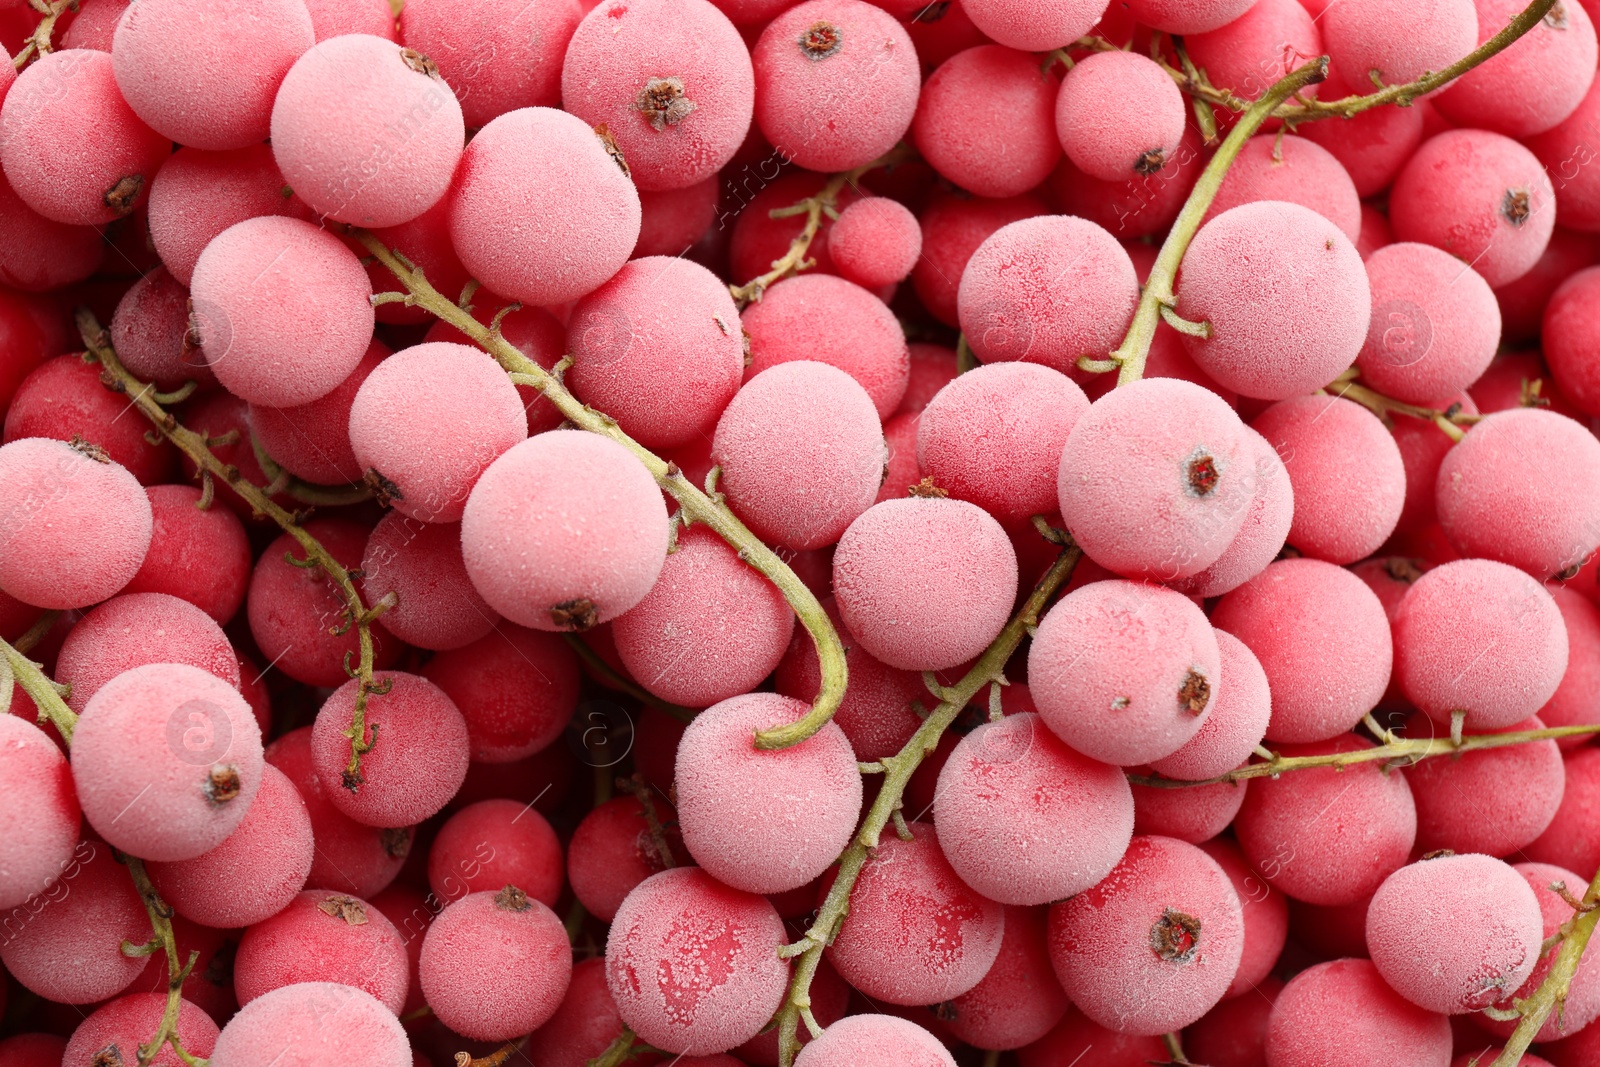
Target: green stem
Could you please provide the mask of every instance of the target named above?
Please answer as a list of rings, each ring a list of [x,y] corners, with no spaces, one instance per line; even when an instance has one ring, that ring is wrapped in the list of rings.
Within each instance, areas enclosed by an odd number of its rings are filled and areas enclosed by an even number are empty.
[[[862,869],[900,806],[906,786],[923,759],[935,750],[944,732],[983,687],[1001,680],[1005,666],[1027,633],[1035,626],[1054,594],[1068,581],[1082,553],[1075,547],[1067,547],[1037,584],[1025,603],[960,681],[944,690],[945,696],[896,755],[881,760],[886,776],[860,829],[840,858],[838,873],[816,918],[800,941],[781,950],[786,957],[798,956],[785,1002],[778,1015],[780,1058],[783,1067],[790,1067],[799,1050],[798,1029],[803,1013],[811,1007],[809,991],[824,949],[837,934],[848,911],[850,895]]]
[[[1523,1017],[1491,1067],[1516,1067],[1550,1016],[1564,1004],[1584,952],[1600,919],[1600,873],[1596,873],[1581,903],[1589,910],[1580,911],[1573,920],[1557,951],[1556,957],[1539,988],[1528,997],[1515,1003]]]
[[[250,442],[255,456],[271,485],[265,490],[269,496],[281,493],[301,503],[316,506],[340,506],[358,503],[373,498],[373,490],[365,484],[330,486],[308,482],[294,476],[274,461],[252,432]]]
[[[1294,771],[1329,767],[1339,770],[1362,763],[1394,760],[1406,765],[1430,758],[1512,746],[1547,740],[1589,736],[1600,732],[1600,724],[1585,724],[1515,732],[1464,736],[1459,745],[1446,736],[1406,740],[1350,751],[1298,757],[1275,756],[1273,760],[1244,765],[1223,775],[1204,780],[1188,781],[1155,776],[1128,775],[1131,784],[1157,788],[1184,788],[1275,776]]]
[[[321,568],[345,602],[345,617],[357,633],[359,657],[351,676],[360,679],[351,725],[345,733],[352,747],[345,774],[345,786],[354,790],[361,784],[360,757],[372,748],[376,738],[368,740],[365,715],[370,694],[386,691],[384,686],[373,681],[375,651],[370,625],[376,616],[367,610],[349,572],[301,525],[302,513],[285,511],[263,490],[244,479],[237,466],[223,463],[210,449],[206,437],[183,426],[154,399],[154,390],[131,374],[118,360],[107,333],[87,310],[78,311],[77,323],[89,355],[102,365],[101,381],[108,389],[131,397],[131,402],[155,425],[156,429],[189,458],[203,475],[223,480],[258,513],[270,518],[299,544],[305,553],[305,560],[290,560],[302,566]]]
[[[1325,80],[1329,61],[1325,55],[1297,69],[1275,84],[1244,113],[1210,159],[1165,240],[1145,286],[1123,344],[1110,355],[1120,366],[1118,385],[1125,385],[1141,379],[1149,350],[1164,308],[1174,305],[1174,283],[1181,261],[1239,152],[1280,103],[1308,85]]]
[[[141,859],[124,856],[123,860],[127,865],[158,941],[167,958],[169,976],[164,1011],[156,1034],[137,1049],[137,1067],[148,1067],[164,1047],[170,1045],[177,1056],[190,1067],[203,1067],[208,1061],[188,1053],[181,1044],[177,1028],[182,999],[182,986],[198,959],[198,952],[191,951],[187,962],[180,965],[172,923],[173,910],[160,897],[149,876]]]
[[[601,1055],[588,1061],[587,1067],[618,1067],[633,1056],[637,1037],[631,1029],[625,1027]]]
[[[694,709],[677,705],[654,696],[632,679],[618,671],[577,634],[562,634],[565,640],[587,667],[602,678],[604,682],[683,723],[692,722],[698,712]]]
[[[67,744],[71,744],[77,716],[65,702],[55,683],[44,673],[40,664],[31,660],[16,647],[0,638],[0,653],[12,678],[34,702],[40,714],[51,722]]]
[[[821,672],[822,686],[808,714],[793,722],[756,732],[757,748],[778,750],[804,741],[830,720],[840,704],[848,678],[843,646],[818,599],[780,557],[758,539],[728,507],[706,495],[677,467],[646,449],[621,429],[616,420],[583,404],[553,375],[435,289],[420,271],[404,262],[371,233],[355,229],[352,234],[395,275],[420,306],[463,333],[492,355],[508,373],[519,375],[536,388],[576,427],[607,437],[629,449],[661,488],[677,500],[684,522],[702,522],[738,551],[740,558],[761,573],[778,588],[816,644]]]

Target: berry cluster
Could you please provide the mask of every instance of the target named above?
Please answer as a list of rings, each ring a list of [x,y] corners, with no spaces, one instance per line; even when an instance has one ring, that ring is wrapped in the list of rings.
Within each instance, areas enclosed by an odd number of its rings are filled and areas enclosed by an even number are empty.
[[[619,1067],[1134,1067],[1600,1067],[1600,748],[1600,197],[1595,0],[403,0],[0,0],[0,228],[0,1067]]]

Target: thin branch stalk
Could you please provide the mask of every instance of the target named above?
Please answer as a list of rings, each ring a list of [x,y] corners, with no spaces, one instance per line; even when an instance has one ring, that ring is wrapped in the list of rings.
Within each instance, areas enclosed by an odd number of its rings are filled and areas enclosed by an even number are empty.
[[[152,387],[133,376],[120,362],[110,344],[109,336],[88,311],[79,311],[76,321],[89,354],[102,365],[102,384],[126,396],[203,474],[224,481],[257,512],[271,519],[300,545],[305,554],[304,566],[321,568],[345,602],[345,614],[357,633],[359,659],[351,675],[360,680],[351,725],[346,732],[351,744],[351,756],[345,772],[346,787],[355,788],[361,783],[360,759],[376,741],[367,737],[366,710],[370,694],[383,688],[373,682],[375,648],[371,631],[372,618],[349,573],[300,523],[300,514],[287,511],[272,500],[268,494],[243,478],[237,466],[225,464],[211,451],[206,437],[183,426],[155,400]]]
[[[1514,1032],[1490,1067],[1518,1067],[1524,1054],[1552,1014],[1563,1006],[1585,950],[1600,918],[1600,876],[1597,872],[1582,901],[1587,909],[1576,914],[1551,966],[1539,988],[1528,997],[1515,1003],[1522,1016]]]
[[[797,958],[785,1002],[778,1015],[780,1061],[783,1067],[790,1067],[799,1050],[798,1027],[811,1004],[809,991],[825,946],[836,937],[848,910],[850,895],[861,871],[900,807],[906,787],[919,764],[936,748],[943,733],[984,687],[1001,680],[1006,665],[1026,634],[1035,627],[1054,594],[1066,583],[1082,554],[1079,548],[1067,547],[1035,587],[1026,602],[960,681],[945,689],[945,697],[896,755],[881,760],[886,773],[875,800],[855,837],[840,858],[838,874],[814,920],[801,941],[780,951],[782,955]]]
[[[659,486],[676,500],[684,523],[702,522],[738,552],[741,559],[766,577],[779,589],[815,643],[821,670],[822,686],[809,712],[799,720],[756,732],[756,747],[779,750],[807,739],[831,719],[843,696],[848,676],[842,643],[817,598],[781,558],[756,537],[730,509],[701,490],[675,465],[655,455],[624,432],[614,419],[583,404],[564,385],[560,379],[523,354],[497,331],[485,326],[432,286],[419,270],[406,265],[372,233],[357,230],[352,233],[416,298],[416,304],[458,329],[495,358],[505,370],[538,389],[574,426],[621,443],[646,469]]]
[[[170,1045],[174,1053],[189,1067],[203,1067],[207,1061],[188,1052],[182,1045],[177,1028],[182,999],[182,986],[197,961],[198,952],[191,951],[188,960],[180,965],[172,923],[173,910],[160,898],[140,858],[124,857],[140,898],[146,910],[160,948],[166,954],[169,976],[164,1011],[156,1034],[137,1050],[137,1067],[148,1067],[164,1047]]]
[[[1156,788],[1183,788],[1239,781],[1316,768],[1331,768],[1338,770],[1368,762],[1392,761],[1398,766],[1405,766],[1425,759],[1572,737],[1585,737],[1600,733],[1600,724],[1585,724],[1516,732],[1462,736],[1459,745],[1446,735],[1410,740],[1397,740],[1391,743],[1352,751],[1293,757],[1274,756],[1273,760],[1247,764],[1215,778],[1191,781],[1154,776],[1129,775],[1131,784]]]
[[[67,744],[71,744],[77,716],[64,701],[58,687],[43,671],[41,665],[31,660],[17,647],[0,639],[0,657],[4,662],[11,677],[34,702],[41,716],[51,722]],[[9,684],[6,695],[9,701]],[[29,636],[25,635],[19,644]]]

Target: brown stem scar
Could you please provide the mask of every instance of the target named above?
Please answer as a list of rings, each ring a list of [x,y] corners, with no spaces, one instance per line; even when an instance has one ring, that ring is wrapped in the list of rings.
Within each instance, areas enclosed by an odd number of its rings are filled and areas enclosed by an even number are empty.
[[[1151,946],[1158,956],[1164,960],[1181,964],[1190,962],[1197,952],[1201,933],[1200,919],[1168,907],[1151,928],[1150,937]]]
[[[145,181],[142,175],[130,175],[122,178],[104,192],[104,203],[120,217],[125,216],[132,212]]]
[[[819,21],[814,23],[799,36],[798,43],[803,53],[811,60],[818,61],[832,56],[838,53],[842,46],[842,33],[839,27],[826,21]]]
[[[558,628],[581,632],[586,631],[598,624],[598,610],[593,601],[587,598],[578,598],[554,605],[550,610],[552,620]]]
[[[369,922],[366,909],[362,902],[348,895],[328,896],[317,904],[317,908],[328,916],[344,920],[347,925],[355,926],[364,925]]]
[[[242,788],[240,776],[236,766],[230,764],[213,766],[203,788],[211,804],[220,806],[238,797]]]
[[[635,108],[644,114],[652,128],[658,132],[677,125],[699,106],[685,96],[685,89],[682,79],[675,77],[651,78],[636,96]]]
[[[1203,452],[1191,459],[1188,465],[1188,484],[1191,491],[1200,496],[1205,496],[1214,490],[1220,479],[1220,475],[1213,457]]]
[[[1198,715],[1205,710],[1211,697],[1211,687],[1206,677],[1192,668],[1187,674],[1183,683],[1178,692],[1178,700],[1180,707]]]
[[[498,909],[507,911],[520,912],[528,910],[531,906],[530,898],[524,891],[513,885],[508,884],[495,894],[494,903]]]

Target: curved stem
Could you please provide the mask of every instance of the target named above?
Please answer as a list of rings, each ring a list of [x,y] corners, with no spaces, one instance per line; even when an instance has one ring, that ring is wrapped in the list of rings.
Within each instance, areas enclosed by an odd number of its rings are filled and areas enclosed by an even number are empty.
[[[1404,740],[1353,751],[1296,757],[1274,756],[1273,760],[1247,764],[1218,777],[1195,781],[1180,780],[1157,776],[1129,775],[1128,780],[1135,785],[1167,789],[1235,782],[1252,778],[1273,777],[1283,773],[1316,768],[1341,768],[1374,761],[1396,761],[1401,767],[1429,758],[1572,737],[1584,737],[1600,733],[1600,724],[1585,724],[1506,733],[1465,735],[1457,745],[1449,736]]]
[[[568,644],[588,668],[603,679],[604,683],[625,692],[642,703],[658,710],[683,723],[691,723],[698,712],[694,709],[677,705],[654,696],[632,679],[617,670],[576,634],[562,634]]]
[[[198,952],[192,950],[187,961],[180,965],[172,924],[173,911],[160,897],[149,876],[142,860],[134,857],[121,856],[130,872],[155,934],[155,939],[166,954],[169,976],[164,1010],[156,1035],[137,1049],[137,1067],[147,1067],[166,1045],[170,1044],[175,1054],[190,1067],[201,1067],[208,1061],[189,1053],[182,1047],[177,1028],[182,999],[182,988],[198,957]]]
[[[71,8],[75,10],[78,0],[54,0],[48,4],[40,0],[30,0],[32,6],[44,16],[13,60],[14,68],[20,71],[35,54],[41,56],[52,53],[54,28],[62,13]]]
[[[31,660],[17,647],[0,638],[0,655],[11,677],[34,702],[40,714],[51,722],[67,744],[71,744],[77,716],[64,701],[60,689],[42,670],[42,665]],[[37,625],[19,640],[19,645],[38,629]],[[6,696],[9,703],[10,688],[7,684]]]
[[[509,1042],[493,1052],[481,1058],[473,1058],[469,1052],[458,1052],[455,1056],[455,1067],[500,1067],[517,1052],[525,1038],[520,1038]]]
[[[272,519],[303,548],[305,560],[290,559],[299,566],[321,568],[345,602],[346,625],[356,628],[359,652],[357,668],[346,668],[359,683],[351,725],[346,732],[352,747],[344,778],[345,787],[354,790],[361,784],[360,757],[372,748],[377,736],[368,737],[366,710],[370,694],[386,692],[386,685],[373,682],[374,652],[371,624],[376,617],[363,602],[350,573],[300,524],[305,514],[284,510],[263,490],[244,479],[236,465],[225,464],[210,451],[206,437],[183,426],[154,399],[154,390],[131,374],[117,359],[108,335],[87,309],[77,312],[77,323],[89,355],[102,365],[101,381],[107,388],[125,395],[156,427],[206,475],[223,480],[259,513]]]
[[[316,506],[342,506],[361,502],[372,498],[374,494],[370,486],[363,484],[328,486],[305,481],[293,475],[272,459],[256,436],[252,432],[250,442],[255,456],[271,484],[263,490],[269,495],[284,494],[301,503]]]
[[[1146,283],[1124,342],[1109,357],[1120,365],[1118,385],[1125,385],[1141,379],[1151,343],[1165,307],[1173,307],[1175,278],[1182,259],[1231,166],[1244,145],[1280,103],[1308,85],[1325,80],[1329,62],[1325,55],[1297,69],[1275,84],[1245,112],[1210,159],[1169,232]]]
[[[989,684],[1001,681],[1003,669],[1027,633],[1035,626],[1053,596],[1069,579],[1082,551],[1069,545],[1041,579],[1024,604],[961,680],[944,690],[945,697],[896,755],[881,760],[887,774],[862,825],[839,861],[839,872],[814,920],[800,941],[779,951],[786,957],[797,957],[786,1000],[778,1015],[780,1060],[784,1067],[790,1067],[799,1050],[798,1026],[811,1005],[809,990],[825,947],[836,937],[848,910],[850,894],[862,870],[900,806],[906,786],[917,767],[936,748],[942,735],[979,691]]]
[[[633,1057],[637,1037],[630,1028],[624,1027],[620,1034],[601,1055],[588,1061],[587,1067],[617,1067]]]
[[[557,377],[521,353],[497,331],[484,325],[431,285],[419,270],[406,264],[371,233],[353,229],[352,233],[416,297],[415,303],[456,328],[494,357],[507,372],[522,376],[578,428],[610,438],[630,451],[662,489],[678,501],[683,522],[702,522],[738,551],[739,557],[762,574],[778,588],[812,638],[819,657],[822,685],[810,711],[799,720],[757,732],[756,746],[765,749],[783,748],[804,741],[829,721],[842,699],[847,679],[843,645],[815,595],[774,551],[761,542],[729,508],[705,494],[675,465],[657,456],[623,432],[616,420],[581,403]]]
[[[1432,423],[1455,442],[1462,440],[1465,434],[1461,427],[1472,425],[1481,420],[1481,416],[1464,414],[1454,407],[1448,412],[1395,400],[1345,377],[1326,387],[1328,393],[1358,403],[1380,417],[1387,424],[1393,422],[1388,416],[1397,413]]]
[[[1600,874],[1596,873],[1581,903],[1587,908],[1576,915],[1562,940],[1555,959],[1540,986],[1532,995],[1516,1002],[1516,1008],[1523,1016],[1500,1054],[1489,1067],[1516,1067],[1551,1014],[1563,1006],[1585,950],[1600,918]]]

